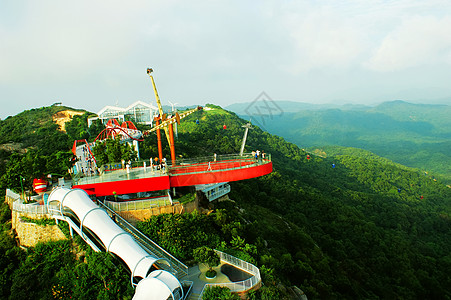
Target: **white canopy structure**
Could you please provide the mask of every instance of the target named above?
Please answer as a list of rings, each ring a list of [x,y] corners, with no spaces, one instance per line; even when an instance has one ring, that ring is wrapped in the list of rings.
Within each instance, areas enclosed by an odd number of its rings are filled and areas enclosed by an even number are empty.
[[[143,124],[152,125],[154,116],[154,114],[158,113],[158,108],[151,104],[141,101],[137,101],[125,108],[114,106],[106,106],[97,113],[97,117],[88,118],[88,126],[90,126],[94,120],[99,119],[101,120],[103,124],[106,124],[108,120],[113,119],[117,119],[123,122],[129,120],[133,121],[135,123]]]
[[[183,299],[183,289],[178,279],[170,272],[172,268],[169,262],[165,259],[152,256],[138,244],[134,238],[115,223],[109,216],[106,211],[97,206],[89,197],[85,190],[77,189],[57,188],[51,192],[48,201],[48,205],[54,207],[55,203],[59,209],[60,216],[70,224],[76,224],[82,236],[85,240],[91,240],[106,251],[113,253],[125,263],[131,272],[131,284],[137,287],[134,299],[172,299],[176,300]]]
[[[183,290],[178,288],[180,283],[178,281],[172,274],[166,271],[162,270],[158,270],[153,272],[148,276],[144,279],[139,282],[136,288],[135,294],[132,300],[142,300],[173,299],[180,299],[180,292],[183,292]],[[172,298],[168,297],[172,295]]]

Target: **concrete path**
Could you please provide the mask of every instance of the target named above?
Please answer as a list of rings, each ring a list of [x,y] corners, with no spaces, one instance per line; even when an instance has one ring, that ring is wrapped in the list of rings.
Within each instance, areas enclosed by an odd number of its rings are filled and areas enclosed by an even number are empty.
[[[209,268],[203,264],[193,266],[188,269],[188,275],[181,278],[181,281],[186,280],[192,281],[193,283],[192,291],[189,299],[192,300],[196,299],[197,300],[205,284],[210,283],[229,283],[231,282],[225,274],[221,273],[221,269],[222,263],[218,266],[213,268],[217,273],[216,277],[212,279],[208,279],[205,277],[205,273]]]

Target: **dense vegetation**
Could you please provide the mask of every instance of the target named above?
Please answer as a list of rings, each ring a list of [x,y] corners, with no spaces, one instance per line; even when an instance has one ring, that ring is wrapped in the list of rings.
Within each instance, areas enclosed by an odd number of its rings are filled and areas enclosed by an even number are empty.
[[[243,216],[252,227],[243,238],[251,244],[264,246],[257,247],[259,265],[275,270],[276,277],[284,283],[298,285],[311,297],[378,298],[431,298],[451,296],[446,288],[451,282],[447,271],[451,265],[451,218],[451,190],[426,173],[397,164],[366,151],[353,148],[332,148],[320,150],[324,157],[311,154],[311,159],[307,160],[307,153],[278,137],[271,135],[256,128],[249,134],[247,150],[260,149],[272,154],[275,169],[273,173],[262,178],[232,183],[232,197],[244,211]],[[237,152],[241,142],[243,120],[238,119],[235,115],[220,110],[214,114],[204,111],[200,117],[201,123],[195,128],[194,116],[179,128],[180,141],[191,140],[191,144],[179,143],[184,152],[212,153]],[[195,144],[196,137],[204,142]],[[222,124],[227,124],[227,130],[222,130]]]
[[[133,291],[129,283],[129,275],[110,254],[96,253],[79,241],[75,244],[67,240],[58,242],[42,243],[25,251],[17,246],[11,227],[11,212],[6,204],[2,203],[0,209],[0,299],[115,299],[119,297],[123,299],[131,299]],[[75,139],[88,138],[92,141],[102,128],[97,122],[88,129],[86,119],[89,113],[73,117],[72,121],[66,123],[66,133],[60,130],[59,126],[52,121],[52,116],[60,111],[73,109],[61,106],[52,106],[26,111],[16,116],[0,121],[0,189],[4,192],[7,187],[20,192],[22,183],[25,190],[31,190],[32,180],[50,174],[61,176],[67,175],[67,170],[71,165],[72,154],[70,150]],[[53,224],[54,220],[41,219],[37,220],[23,217],[23,221],[35,223],[42,226]],[[92,134],[87,133],[90,129]]]
[[[23,250],[17,246],[11,232],[10,223],[5,221],[12,216],[7,204],[2,203],[0,209],[1,224],[0,239],[0,299],[114,299],[121,298],[130,300],[134,292],[129,283],[129,275],[109,253],[95,253],[78,238],[76,244],[68,240],[55,242],[39,243],[34,247]]]
[[[451,184],[451,155],[449,150],[451,145],[451,106],[437,105],[413,104],[401,101],[394,101],[381,104],[375,107],[343,106],[334,107],[330,105],[317,106],[313,105],[288,103],[280,102],[280,111],[275,110],[273,115],[250,116],[259,125],[269,132],[281,136],[303,148],[330,146],[335,145],[362,148],[405,165],[433,172]],[[236,107],[237,111],[246,114],[241,107]],[[249,119],[249,115],[244,118]]]
[[[60,177],[68,174],[68,168],[72,165],[70,160],[72,156],[71,150],[74,140],[85,139],[94,140],[97,135],[104,127],[98,121],[88,128],[86,120],[91,113],[86,112],[81,115],[74,116],[71,121],[66,123],[66,132],[62,131],[60,127],[53,120],[53,116],[59,112],[67,110],[74,111],[74,109],[62,106],[51,106],[25,111],[15,116],[0,120],[0,191],[8,188],[21,190],[21,180],[25,189],[31,190],[32,179],[44,177],[51,173]],[[25,178],[24,182],[20,178]]]
[[[406,298],[451,299],[449,271],[451,267],[451,190],[430,174],[400,165],[367,151],[342,147],[323,147],[312,152],[309,160],[305,151],[279,137],[266,133],[257,127],[249,133],[246,151],[259,149],[271,154],[274,166],[273,173],[261,178],[232,183],[231,202],[219,202],[211,214],[159,215],[139,224],[139,228],[184,262],[194,260],[194,249],[203,246],[219,249],[256,264],[261,269],[264,285],[262,289],[250,295],[251,299],[283,299],[289,296],[288,288],[296,284],[311,298],[342,298],[349,299]],[[0,267],[1,291],[6,299],[13,289],[14,297],[23,296],[22,290],[32,298],[68,297],[110,299],[129,295],[128,278],[122,268],[114,268],[113,258],[107,255],[91,253],[88,248],[83,259],[73,254],[81,252],[70,242],[43,244],[25,252],[16,247],[8,226],[9,213],[6,209],[1,212]],[[244,130],[241,126],[247,122],[215,106],[209,106],[215,109],[198,112],[184,119],[178,129],[176,152],[184,157],[234,153],[239,151]],[[33,157],[27,158],[28,153],[34,151],[48,157],[39,146],[30,144],[28,151],[5,158],[0,183],[2,188],[15,184],[4,174],[22,174],[32,176],[29,172],[40,169]],[[140,145],[142,158],[156,157],[155,138],[149,137]],[[73,124],[77,136],[86,132],[84,123]],[[61,133],[68,140],[64,149],[60,146],[54,150],[68,151],[72,137]],[[78,281],[79,288],[66,285],[71,280]],[[114,279],[116,293],[112,293],[110,279]],[[81,294],[84,288],[94,295]],[[169,157],[169,151],[165,146],[164,155]],[[211,291],[220,294],[225,291]],[[49,136],[56,134],[46,131]]]
[[[131,145],[127,143],[121,143],[119,135],[114,139],[108,139],[102,142],[96,142],[96,144],[93,148],[93,153],[96,158],[96,161],[99,166],[104,164],[111,163],[119,162],[123,160],[126,161],[133,160],[137,158],[137,153]]]

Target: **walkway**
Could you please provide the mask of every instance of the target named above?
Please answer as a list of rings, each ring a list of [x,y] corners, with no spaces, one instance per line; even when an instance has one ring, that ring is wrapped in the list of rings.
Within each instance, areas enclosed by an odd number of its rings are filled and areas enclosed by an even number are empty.
[[[185,280],[192,281],[193,283],[192,291],[189,298],[191,300],[198,300],[206,283],[229,283],[231,282],[226,275],[221,273],[221,266],[225,263],[221,263],[219,266],[212,268],[217,272],[217,276],[212,279],[207,279],[205,276],[205,272],[208,268],[203,264],[193,266],[188,269],[188,276],[183,277],[181,280]]]
[[[245,292],[259,287],[261,283],[261,278],[259,269],[254,265],[235,257],[217,250],[214,251],[220,256],[221,262],[219,266],[212,268],[217,272],[217,276],[212,279],[207,279],[204,274],[207,268],[203,263],[189,268],[188,276],[181,278],[184,280],[188,280],[193,282],[192,293],[189,299],[199,299],[203,291],[206,286],[221,286],[229,288],[233,292]],[[221,272],[221,267],[226,264],[232,266],[236,272],[241,272],[246,275],[244,280],[232,282],[226,275]]]

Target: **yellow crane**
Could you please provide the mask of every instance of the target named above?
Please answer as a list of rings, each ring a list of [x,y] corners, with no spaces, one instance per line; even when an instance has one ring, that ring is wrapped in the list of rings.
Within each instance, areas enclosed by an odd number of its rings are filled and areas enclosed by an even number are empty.
[[[159,112],[159,116],[155,118],[155,126],[149,130],[143,132],[144,136],[154,131],[158,132],[157,133],[158,144],[158,148],[160,163],[163,157],[162,153],[161,136],[160,129],[163,128],[170,148],[172,164],[175,165],[175,159],[176,161],[174,142],[173,124],[175,123],[180,124],[180,120],[191,114],[196,111],[203,108],[199,106],[195,108],[179,114],[176,112],[174,116],[167,118],[167,115],[163,113],[161,102],[157,91],[155,82],[153,77],[151,74],[154,70],[151,68],[147,68],[147,73],[151,79],[154,92],[156,99],[157,105]]]

